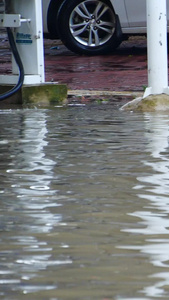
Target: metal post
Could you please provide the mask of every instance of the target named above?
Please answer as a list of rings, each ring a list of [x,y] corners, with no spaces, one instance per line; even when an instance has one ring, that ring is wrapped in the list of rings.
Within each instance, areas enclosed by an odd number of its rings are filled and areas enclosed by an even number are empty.
[[[164,93],[169,94],[168,81],[168,65],[167,42],[167,9],[166,0],[147,0],[147,36],[148,58],[148,87],[145,92],[143,98],[144,98],[150,95],[160,94]]]

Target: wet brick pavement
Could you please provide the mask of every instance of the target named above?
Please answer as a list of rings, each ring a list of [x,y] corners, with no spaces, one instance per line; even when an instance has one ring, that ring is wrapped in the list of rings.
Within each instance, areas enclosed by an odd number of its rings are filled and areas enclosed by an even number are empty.
[[[66,49],[63,45],[59,45],[57,49],[55,49],[57,42],[45,40],[45,61],[46,81],[57,81],[60,83],[66,83],[69,89],[76,90],[76,89],[85,90],[126,91],[143,92],[144,87],[147,86],[147,43],[145,38],[142,37],[132,38],[128,41],[124,41],[120,47],[113,53],[109,55],[97,56],[90,57],[86,56],[80,56],[73,53]]]
[[[131,39],[128,41],[124,41],[120,47],[116,51],[109,55],[97,56],[90,57],[86,56],[80,56],[71,52],[58,41],[44,40],[45,54],[45,69],[46,81],[52,81],[67,84],[69,90],[111,91],[120,92],[126,91],[137,92],[143,92],[144,87],[147,85],[147,52],[146,39],[142,37],[129,38]],[[11,70],[11,51],[10,53],[8,42],[5,36],[0,36],[0,74],[10,74]]]

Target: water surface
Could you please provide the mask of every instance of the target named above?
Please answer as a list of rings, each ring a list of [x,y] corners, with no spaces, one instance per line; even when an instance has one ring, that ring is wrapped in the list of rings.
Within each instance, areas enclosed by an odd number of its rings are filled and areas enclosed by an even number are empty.
[[[136,300],[169,299],[169,179],[168,170],[169,166],[168,129],[169,122],[167,114],[137,114],[121,112],[111,104],[49,109],[0,110],[0,264],[0,300],[20,300],[24,299],[39,300]]]

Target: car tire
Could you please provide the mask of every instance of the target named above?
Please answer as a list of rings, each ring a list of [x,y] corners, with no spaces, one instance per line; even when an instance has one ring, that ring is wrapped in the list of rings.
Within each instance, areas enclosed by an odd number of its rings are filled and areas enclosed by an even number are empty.
[[[57,25],[59,30],[59,34],[60,38],[67,48],[74,52],[79,54],[90,55],[99,55],[107,53],[118,47],[121,41],[117,34],[119,22],[114,10],[109,1],[103,0],[64,0],[60,8],[58,15],[58,20]]]

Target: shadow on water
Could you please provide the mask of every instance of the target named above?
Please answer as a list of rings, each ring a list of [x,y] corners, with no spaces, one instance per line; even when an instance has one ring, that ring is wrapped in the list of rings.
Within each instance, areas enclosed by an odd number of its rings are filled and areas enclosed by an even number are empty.
[[[54,109],[50,110],[0,110],[0,129],[0,220],[0,297],[4,300],[25,299],[70,300],[151,299],[169,299],[169,278],[168,195],[168,116],[164,114],[133,114],[121,112],[109,105],[89,106]]]

